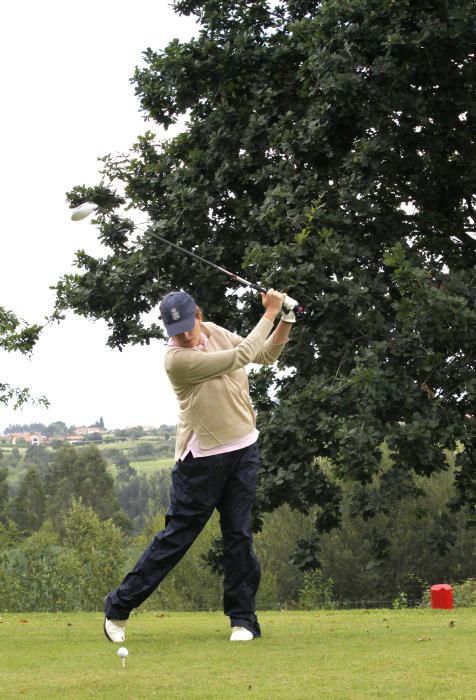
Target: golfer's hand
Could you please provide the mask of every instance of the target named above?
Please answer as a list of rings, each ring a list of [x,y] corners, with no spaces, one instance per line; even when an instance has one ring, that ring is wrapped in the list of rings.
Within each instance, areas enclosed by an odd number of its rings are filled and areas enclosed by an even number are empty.
[[[290,297],[286,295],[284,300],[283,307],[281,315],[281,320],[287,323],[296,323],[296,318],[294,310],[298,306],[298,302]]]
[[[262,302],[265,309],[265,316],[273,321],[281,311],[283,303],[285,296],[286,295],[273,289],[269,289],[267,294],[261,293],[262,298]]]

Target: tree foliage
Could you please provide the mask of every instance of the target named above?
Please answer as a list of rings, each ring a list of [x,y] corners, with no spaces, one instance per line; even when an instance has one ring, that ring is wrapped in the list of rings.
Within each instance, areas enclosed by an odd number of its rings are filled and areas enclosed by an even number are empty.
[[[29,535],[39,530],[44,521],[46,508],[46,501],[42,482],[36,466],[31,466],[27,471],[25,476],[22,481],[17,496],[13,499],[10,510],[11,517],[19,530]]]
[[[75,553],[81,565],[81,581],[78,607],[82,609],[91,609],[102,610],[105,592],[113,588],[121,577],[126,558],[126,551],[124,534],[111,519],[101,520],[92,508],[84,505],[81,501],[74,501],[71,508],[65,515],[65,534],[63,544],[71,551]]]
[[[46,496],[46,511],[56,528],[60,531],[65,511],[69,509],[74,501],[81,500],[84,506],[92,509],[101,520],[112,519],[116,524],[127,528],[129,524],[126,516],[121,510],[117,498],[114,493],[114,481],[107,469],[107,462],[98,449],[94,446],[88,446],[77,449],[67,443],[56,451],[53,461],[49,466],[44,479],[44,488]]]
[[[91,508],[86,506],[80,501],[74,501],[69,509],[64,511],[63,536],[59,537],[48,525],[22,542],[17,542],[11,547],[0,552],[0,586],[3,592],[2,609],[14,611],[102,610],[105,593],[115,585],[122,575],[126,558],[126,542],[122,531],[110,520],[101,521]]]
[[[0,466],[0,525],[6,525],[8,521],[8,511],[9,493],[9,489],[7,480],[8,476],[8,467]],[[0,460],[0,462],[4,460]]]
[[[44,436],[51,437],[66,436],[74,430],[74,426],[69,428],[63,421],[56,421],[47,425],[42,423],[20,424],[10,424],[4,431],[5,434],[18,433],[39,433]]]
[[[373,515],[386,510],[386,488],[404,494],[416,490],[415,477],[446,469],[443,450],[462,446],[457,458],[455,507],[476,502],[475,451],[476,328],[475,279],[476,106],[474,93],[476,29],[473,0],[421,2],[378,0],[206,1],[175,1],[176,11],[197,16],[199,35],[187,43],[171,42],[163,51],[145,50],[145,67],[135,70],[134,85],[145,117],[166,128],[185,114],[188,126],[180,136],[158,143],[151,131],[138,138],[127,157],[104,157],[101,186],[78,186],[68,195],[72,207],[90,198],[102,206],[96,218],[100,238],[111,252],[97,259],[80,250],[77,255],[78,274],[66,275],[57,285],[58,310],[70,308],[83,315],[106,319],[110,329],[109,344],[117,347],[161,337],[159,326],[144,319],[165,292],[182,287],[194,295],[214,321],[246,333],[256,321],[259,303],[254,294],[245,294],[239,313],[227,279],[157,243],[119,208],[125,203],[147,214],[158,233],[234,270],[247,269],[247,275],[275,288],[286,289],[308,308],[278,366],[284,373],[268,372],[254,379],[262,442],[261,508],[270,510],[285,502],[304,512],[313,511],[315,528],[326,531],[338,522],[341,495],[333,476],[366,486],[381,470],[381,447],[386,443],[394,460],[374,495]],[[323,456],[332,461],[334,473],[321,469]],[[366,513],[368,493],[362,490],[360,508]]]
[[[19,352],[25,354],[30,354],[37,340],[42,329],[38,324],[28,325],[21,322],[14,313],[0,306],[0,351],[11,352]],[[18,408],[25,403],[31,401],[46,406],[50,405],[45,397],[40,397],[36,399],[32,397],[28,388],[24,387],[15,387],[0,379],[0,404],[9,405],[12,401],[14,408]]]

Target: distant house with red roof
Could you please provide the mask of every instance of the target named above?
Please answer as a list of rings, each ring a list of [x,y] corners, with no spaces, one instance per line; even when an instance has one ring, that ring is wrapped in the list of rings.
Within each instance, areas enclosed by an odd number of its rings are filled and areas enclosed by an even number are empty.
[[[40,445],[46,441],[46,437],[38,433],[11,433],[9,436],[11,444],[16,445],[18,440],[23,440],[29,445]]]

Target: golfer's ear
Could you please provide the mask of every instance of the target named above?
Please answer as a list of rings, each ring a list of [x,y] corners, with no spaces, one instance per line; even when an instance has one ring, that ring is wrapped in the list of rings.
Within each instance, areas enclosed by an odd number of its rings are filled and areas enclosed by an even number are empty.
[[[197,304],[196,309],[195,317],[201,322],[203,321],[203,313],[201,307],[200,308]]]

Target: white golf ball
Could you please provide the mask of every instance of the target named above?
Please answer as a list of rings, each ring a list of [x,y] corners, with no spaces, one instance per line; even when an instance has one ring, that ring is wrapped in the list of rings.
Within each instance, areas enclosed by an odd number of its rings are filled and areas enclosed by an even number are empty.
[[[122,658],[126,658],[128,655],[128,649],[124,647],[120,647],[117,651],[117,654]]]

